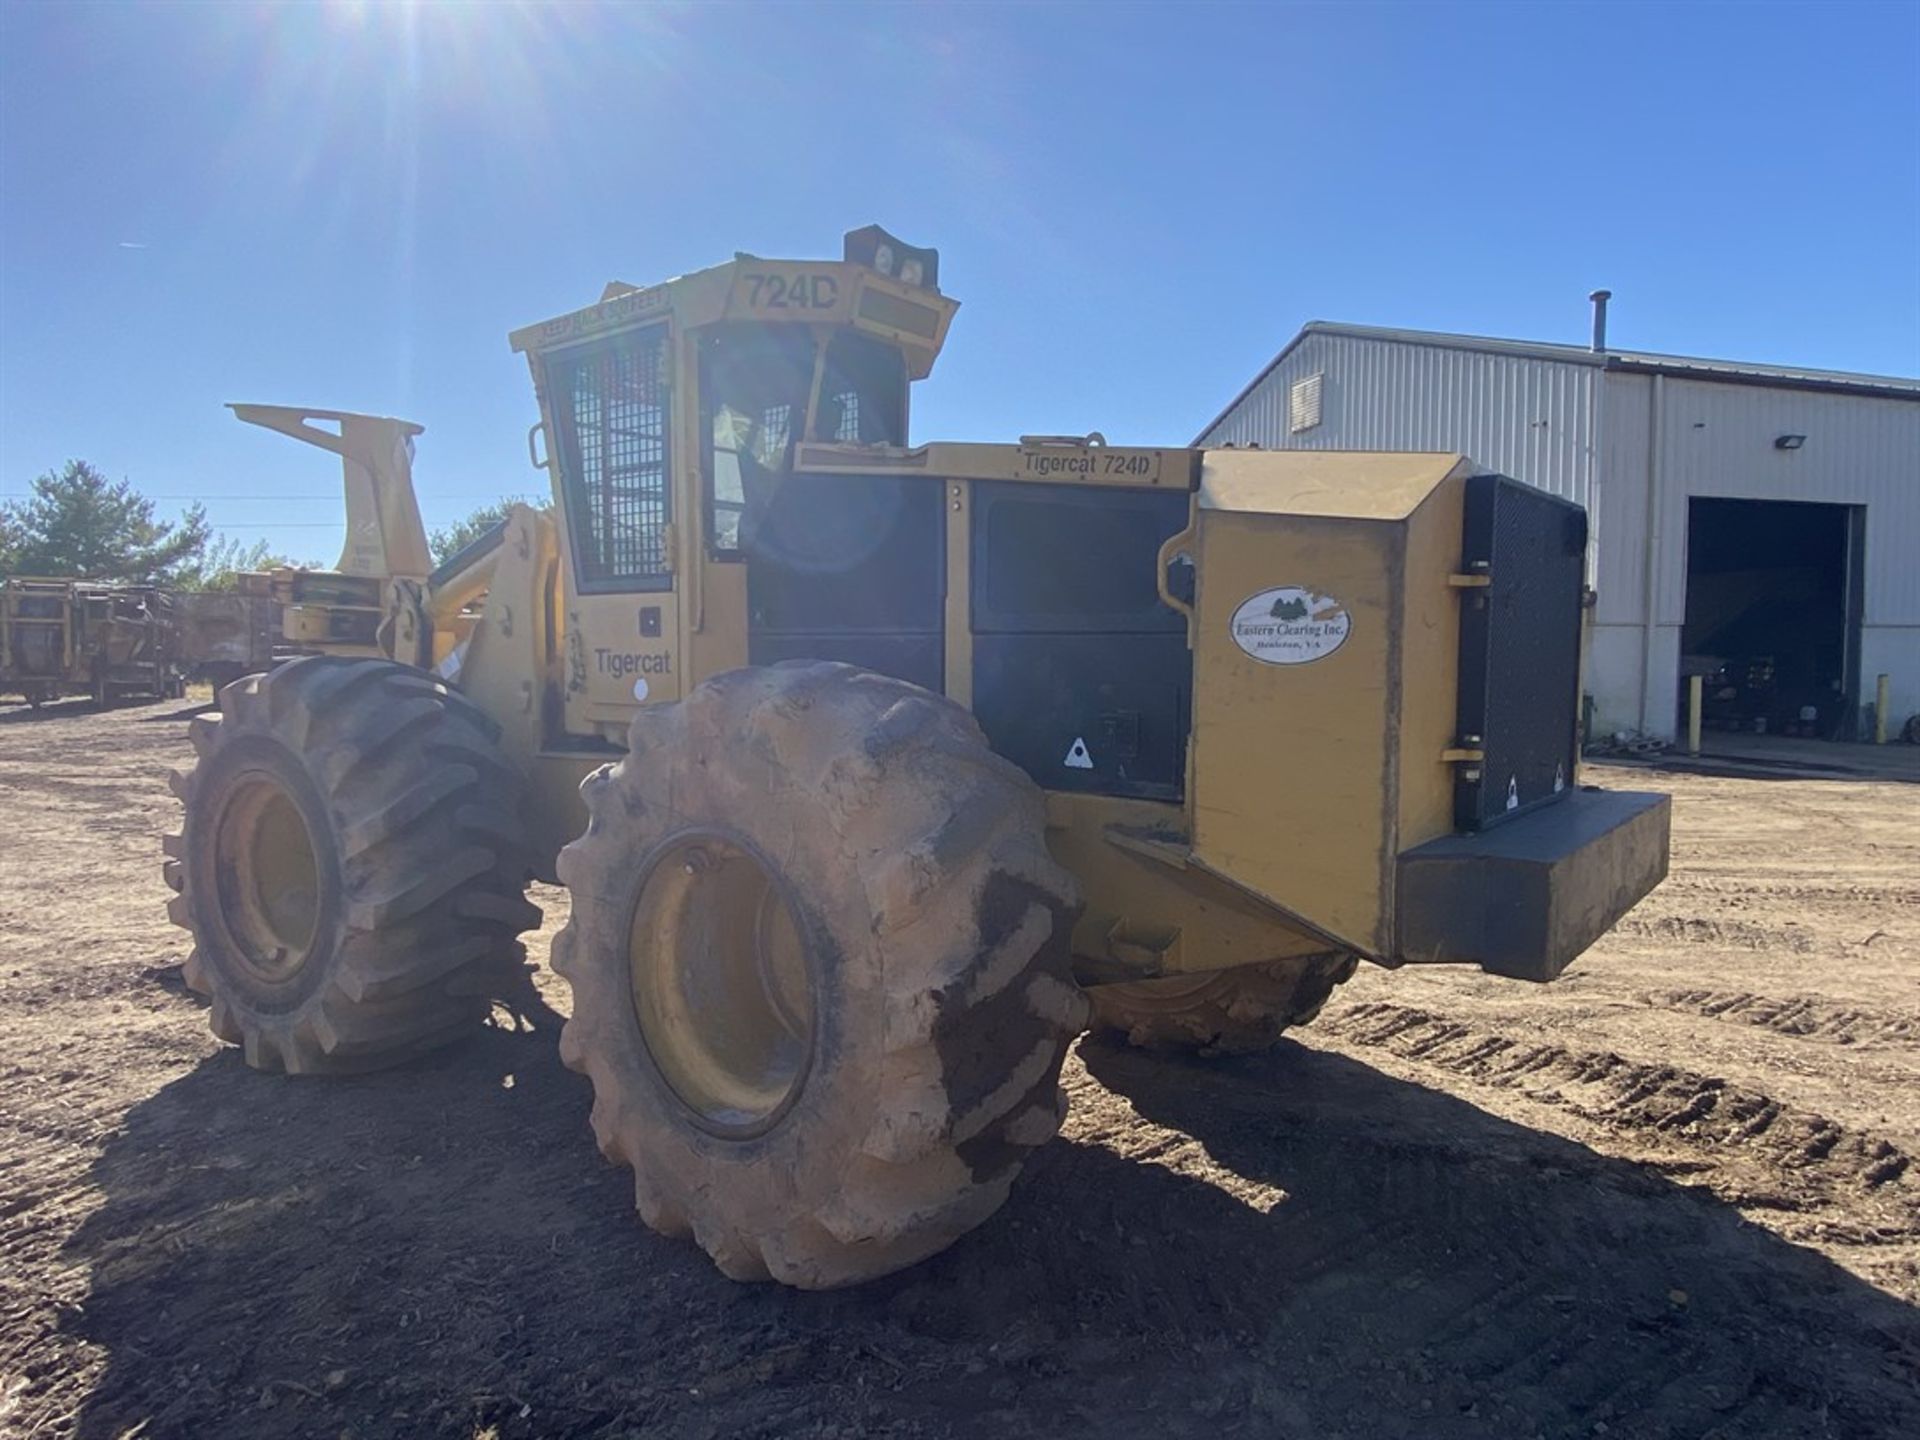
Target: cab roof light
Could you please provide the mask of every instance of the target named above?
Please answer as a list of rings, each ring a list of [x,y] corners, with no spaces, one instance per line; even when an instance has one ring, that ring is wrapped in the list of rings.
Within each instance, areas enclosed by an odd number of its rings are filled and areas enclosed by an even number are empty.
[[[848,262],[861,264],[904,283],[938,293],[938,250],[909,246],[876,224],[845,233],[843,258]]]

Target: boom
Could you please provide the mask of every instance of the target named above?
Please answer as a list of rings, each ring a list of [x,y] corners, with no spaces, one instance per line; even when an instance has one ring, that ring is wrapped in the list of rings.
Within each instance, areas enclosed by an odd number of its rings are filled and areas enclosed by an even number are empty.
[[[229,405],[240,420],[268,428],[337,454],[342,458],[347,520],[346,541],[337,570],[348,575],[380,579],[399,577],[424,578],[433,566],[411,479],[413,438],[425,428],[410,421],[340,411],[242,403]],[[337,428],[322,428],[329,421]]]

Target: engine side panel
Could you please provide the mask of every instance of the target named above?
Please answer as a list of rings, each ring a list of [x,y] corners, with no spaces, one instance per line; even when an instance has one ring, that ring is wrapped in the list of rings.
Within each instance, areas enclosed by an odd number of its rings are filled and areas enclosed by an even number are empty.
[[[765,499],[751,499],[741,541],[748,562],[749,664],[762,665],[793,659],[839,660],[895,676],[936,691],[942,690],[945,553],[940,483],[931,479],[809,474],[788,477]]]
[[[1190,496],[1184,491],[977,481],[972,495],[970,577],[973,711],[994,747],[1050,791],[1178,801],[1182,796],[1192,694],[1192,666],[1183,617],[1161,602],[1154,577],[1161,543],[1187,526]]]

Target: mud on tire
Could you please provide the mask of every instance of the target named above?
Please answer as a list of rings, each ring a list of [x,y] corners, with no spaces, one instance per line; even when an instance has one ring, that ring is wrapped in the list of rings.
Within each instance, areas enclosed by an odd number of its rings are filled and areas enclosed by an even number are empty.
[[[572,917],[553,947],[553,965],[575,992],[561,1058],[594,1082],[593,1129],[605,1155],[633,1168],[637,1209],[654,1230],[696,1239],[729,1277],[828,1289],[901,1269],[945,1247],[1000,1206],[1025,1156],[1054,1136],[1065,1112],[1058,1076],[1066,1047],[1085,1025],[1086,1002],[1071,978],[1068,944],[1079,901],[1073,881],[1046,853],[1042,796],[1023,773],[994,755],[966,711],[915,686],[843,665],[804,662],[719,675],[677,705],[642,711],[632,725],[629,756],[585,781],[590,826],[560,857],[560,875],[572,893]],[[742,1029],[721,993],[677,1010],[678,1031],[652,1020],[662,972],[699,979],[723,963],[713,944],[680,969],[659,934],[647,925],[657,891],[716,852],[766,873],[804,953],[804,979],[785,984],[796,1054],[782,1099],[743,1119],[686,1082],[687,1031]]]
[[[165,841],[170,918],[195,937],[183,971],[187,985],[211,1001],[211,1028],[258,1069],[296,1073],[359,1071],[391,1064],[458,1038],[488,1016],[493,998],[522,994],[527,971],[518,933],[539,923],[539,911],[522,894],[530,866],[519,818],[523,780],[496,747],[497,729],[475,706],[431,675],[383,660],[311,656],[229,685],[220,696],[222,714],[196,716],[188,729],[199,763],[171,780],[186,809],[184,832]]]
[[[1188,1051],[1207,1057],[1249,1053],[1272,1047],[1287,1028],[1308,1023],[1317,1015],[1335,987],[1351,976],[1358,964],[1355,956],[1334,953],[1303,956],[1226,970],[1096,987],[1089,992],[1096,1027],[1125,1037],[1133,1045],[1150,1049]]]

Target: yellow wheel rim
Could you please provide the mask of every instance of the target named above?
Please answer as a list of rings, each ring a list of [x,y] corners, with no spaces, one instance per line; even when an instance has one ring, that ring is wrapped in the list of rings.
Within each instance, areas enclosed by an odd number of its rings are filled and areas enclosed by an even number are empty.
[[[644,1043],[661,1075],[703,1128],[736,1139],[764,1133],[790,1108],[804,1083],[814,1048],[815,1016],[807,950],[793,907],[771,867],[742,840],[715,832],[699,832],[672,840],[648,868],[631,921],[628,952],[632,998]]]
[[[299,971],[313,951],[318,921],[320,873],[312,838],[302,814],[290,795],[270,777],[256,773],[246,777],[231,791],[217,826],[215,857],[220,914],[233,944],[233,953],[257,978],[270,983],[283,983]]]

